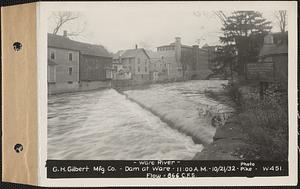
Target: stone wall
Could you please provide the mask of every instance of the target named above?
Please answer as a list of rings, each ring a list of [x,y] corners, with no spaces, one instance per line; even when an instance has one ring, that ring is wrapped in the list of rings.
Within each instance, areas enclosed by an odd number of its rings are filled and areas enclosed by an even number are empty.
[[[48,93],[49,95],[56,94],[72,92],[86,91],[99,89],[104,88],[110,88],[111,86],[111,81],[109,80],[105,81],[89,81],[91,82],[81,81],[80,83],[76,82],[72,83],[64,83],[48,84]]]

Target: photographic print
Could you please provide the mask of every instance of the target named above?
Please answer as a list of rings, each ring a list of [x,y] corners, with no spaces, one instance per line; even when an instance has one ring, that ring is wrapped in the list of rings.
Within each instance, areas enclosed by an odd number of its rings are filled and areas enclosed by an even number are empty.
[[[82,160],[87,159],[122,160],[142,159],[211,160],[275,160],[286,161],[288,152],[288,99],[287,95],[288,27],[286,10],[262,11],[249,10],[219,11],[199,11],[194,7],[182,9],[173,6],[155,4],[148,6],[135,6],[134,3],[124,7],[116,4],[109,6],[99,6],[99,12],[79,12],[65,11],[51,12],[48,21],[48,159]]]
[[[297,184],[297,71],[297,2],[273,1],[263,1],[249,2],[245,1],[205,2],[190,1],[142,2],[41,2],[1,7],[3,35],[3,104],[3,181],[50,187],[141,186],[257,186],[293,185]]]
[[[295,26],[288,21],[291,14],[287,8],[247,8],[243,6],[232,8],[205,8],[191,2],[135,3],[99,3],[86,12],[86,8],[62,9],[49,8],[47,16],[47,146],[47,178],[175,178],[198,177],[221,177],[288,176],[290,171],[289,142],[289,71],[289,29]]]

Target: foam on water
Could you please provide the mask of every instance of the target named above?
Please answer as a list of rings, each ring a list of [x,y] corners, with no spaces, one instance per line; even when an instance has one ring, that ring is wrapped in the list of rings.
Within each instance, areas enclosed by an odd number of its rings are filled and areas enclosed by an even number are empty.
[[[180,82],[174,83],[158,84],[150,85],[147,89],[139,90],[129,90],[124,92],[130,99],[140,104],[144,107],[150,110],[167,122],[175,128],[183,132],[197,140],[198,143],[208,144],[213,141],[213,137],[217,128],[212,126],[212,116],[234,111],[231,107],[220,103],[215,100],[207,98],[204,91],[209,90],[218,91],[223,89],[222,85],[228,83],[224,80],[212,81],[201,80],[203,81],[195,80],[197,81]],[[210,114],[202,115],[202,112],[209,112]]]
[[[49,97],[48,104],[48,159],[92,159],[99,160],[103,159],[112,160],[145,159],[192,159],[195,154],[202,150],[202,146],[193,142],[191,138],[171,128],[165,123],[148,111],[127,99],[125,96],[120,94],[112,89],[100,91],[93,91],[84,93],[68,94],[60,95]]]

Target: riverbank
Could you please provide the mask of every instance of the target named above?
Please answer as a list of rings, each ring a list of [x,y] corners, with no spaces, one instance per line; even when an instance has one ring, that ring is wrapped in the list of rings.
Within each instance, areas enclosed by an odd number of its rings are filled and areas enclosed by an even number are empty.
[[[193,159],[196,160],[258,160],[273,160],[286,161],[288,152],[287,153],[288,146],[287,133],[288,129],[287,116],[287,98],[281,93],[275,93],[279,90],[275,88],[269,90],[269,95],[268,93],[262,101],[259,96],[257,86],[245,85],[239,85],[235,86],[232,86],[221,94],[217,94],[208,90],[207,95],[219,101],[222,96],[226,95],[236,101],[237,106],[235,114],[227,120],[227,122],[222,126],[217,128],[216,132],[213,138],[213,142],[205,146],[203,150],[195,155]]]

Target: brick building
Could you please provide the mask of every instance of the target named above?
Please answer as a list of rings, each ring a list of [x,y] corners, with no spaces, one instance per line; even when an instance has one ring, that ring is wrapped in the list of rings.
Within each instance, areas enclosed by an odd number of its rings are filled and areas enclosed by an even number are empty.
[[[170,79],[178,80],[183,79],[205,79],[211,72],[208,66],[209,59],[209,55],[206,49],[202,49],[196,45],[192,46],[182,45],[180,37],[176,37],[175,42],[170,44],[157,47],[157,56],[161,57],[161,59],[164,59],[167,65],[167,71],[169,80]]]

